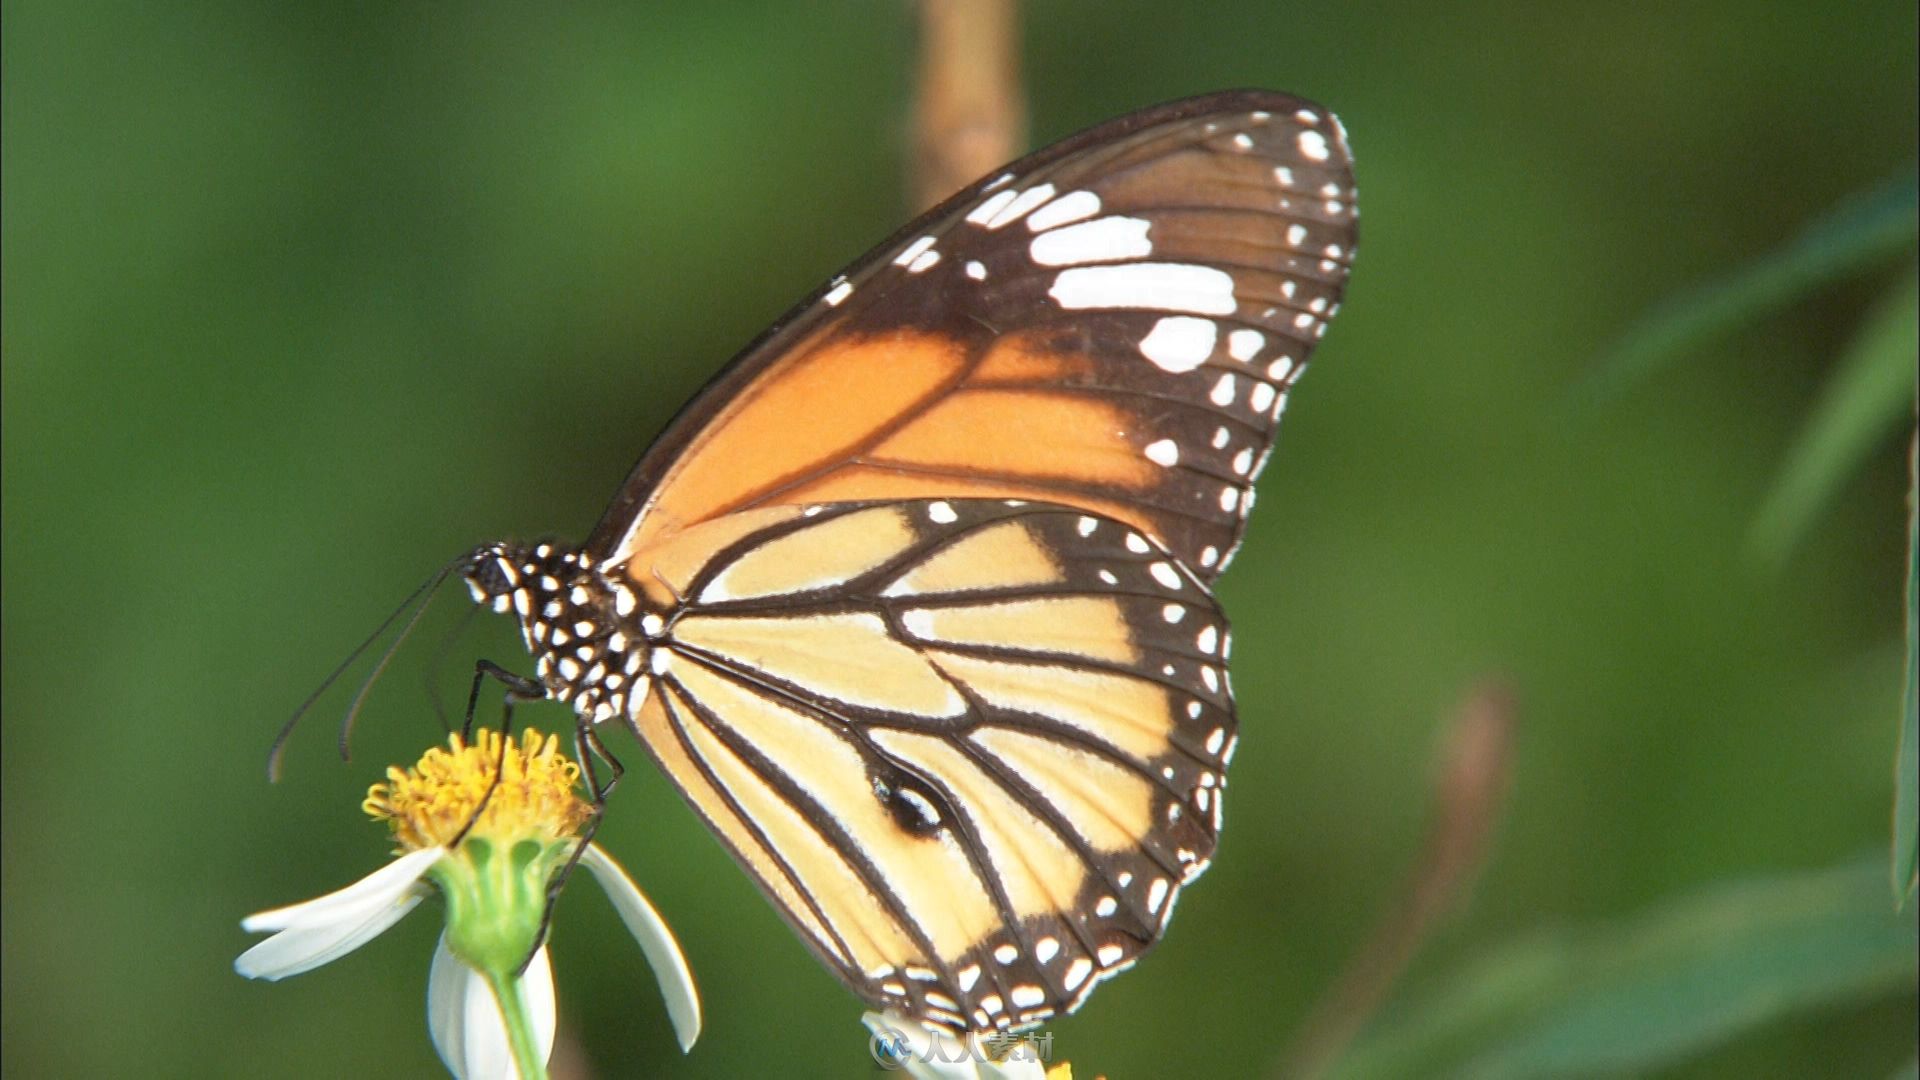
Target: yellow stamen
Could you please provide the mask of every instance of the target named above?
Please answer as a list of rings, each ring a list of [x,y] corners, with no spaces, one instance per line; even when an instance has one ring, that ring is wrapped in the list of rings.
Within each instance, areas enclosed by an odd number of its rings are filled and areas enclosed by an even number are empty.
[[[503,750],[500,732],[483,729],[475,746],[468,746],[457,732],[449,738],[449,747],[429,749],[411,769],[389,767],[386,781],[371,786],[362,808],[374,818],[388,821],[403,852],[448,844],[472,821],[471,835],[494,838],[508,843],[526,838],[556,840],[574,835],[591,814],[591,806],[576,793],[580,767],[558,750],[559,738],[527,730],[518,744],[508,739]],[[500,783],[493,785],[496,767],[501,771]]]

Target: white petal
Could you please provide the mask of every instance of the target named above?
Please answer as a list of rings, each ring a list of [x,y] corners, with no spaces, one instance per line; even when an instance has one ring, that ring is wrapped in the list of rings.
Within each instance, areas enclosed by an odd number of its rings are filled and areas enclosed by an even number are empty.
[[[300,974],[344,956],[391,927],[423,899],[422,892],[409,891],[387,901],[385,907],[361,908],[347,912],[338,921],[305,925],[283,930],[249,949],[235,960],[235,970],[242,976],[273,981]]]
[[[243,920],[242,927],[250,932],[278,931],[300,926],[321,926],[342,921],[357,920],[363,910],[382,908],[410,892],[427,870],[445,854],[444,848],[434,847],[413,852],[401,857],[345,888],[301,903],[252,915]]]
[[[679,946],[663,919],[619,865],[595,845],[588,844],[579,861],[599,882],[641,948],[658,981],[676,1035],[683,1052],[689,1051],[699,1036],[702,1021],[698,995],[693,978]]]
[[[436,948],[430,971],[428,994],[428,1020],[433,1043],[448,1068],[459,1080],[516,1080],[518,1076],[499,1004],[486,980],[447,950],[444,932]],[[557,1029],[557,1012],[551,963],[546,947],[540,947],[521,978],[538,1047],[544,1060],[550,1059]]]

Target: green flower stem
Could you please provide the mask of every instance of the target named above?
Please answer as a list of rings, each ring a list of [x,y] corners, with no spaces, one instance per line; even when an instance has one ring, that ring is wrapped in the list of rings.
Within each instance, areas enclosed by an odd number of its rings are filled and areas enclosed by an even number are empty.
[[[494,993],[506,1026],[510,1047],[522,1080],[545,1080],[545,1056],[535,1035],[520,971],[538,943],[547,904],[547,884],[571,848],[566,841],[524,839],[504,846],[488,838],[469,837],[452,856],[439,861],[431,871],[447,903],[447,945],[452,954],[484,977]]]
[[[490,971],[485,973],[502,1013],[508,1035],[510,1048],[521,1080],[547,1080],[546,1062],[536,1039],[531,1018],[526,1004],[522,979],[509,972]]]

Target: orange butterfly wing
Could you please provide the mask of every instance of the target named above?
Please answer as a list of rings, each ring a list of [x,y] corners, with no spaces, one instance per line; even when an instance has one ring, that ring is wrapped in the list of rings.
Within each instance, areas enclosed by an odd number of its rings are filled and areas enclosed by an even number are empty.
[[[1075,506],[1134,525],[1158,540],[1205,581],[1218,574],[1237,544],[1287,393],[1339,303],[1354,248],[1353,184],[1344,133],[1330,113],[1290,95],[1242,91],[1179,102],[1093,129],[1015,164],[930,211],[809,299],[697,396],[642,459],[585,547],[602,565],[628,563],[628,577],[659,596],[655,556],[681,531],[741,510],[875,499],[1010,497]]]

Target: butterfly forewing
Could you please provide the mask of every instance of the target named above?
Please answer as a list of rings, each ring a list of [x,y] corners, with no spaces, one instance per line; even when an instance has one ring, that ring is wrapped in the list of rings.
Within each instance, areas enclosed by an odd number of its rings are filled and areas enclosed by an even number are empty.
[[[637,723],[644,742],[817,952],[871,1003],[960,1030],[1025,1026],[1073,1006],[1158,939],[1181,886],[1202,870],[1213,852],[1235,723],[1224,670],[1228,628],[1203,584],[1135,526],[1070,508],[991,500],[919,500],[808,508],[747,532],[686,583],[684,600],[653,653],[653,692]]]
[[[683,530],[741,510],[831,502],[938,497],[1014,497],[1071,505],[1128,523],[1157,540],[1205,581],[1219,573],[1236,545],[1288,391],[1338,305],[1355,243],[1354,193],[1344,132],[1329,112],[1287,94],[1236,92],[1164,106],[1086,132],[977,183],[876,249],[738,359],[682,413],[636,468],[587,547],[602,562],[628,563],[642,586],[649,582],[645,553]]]

